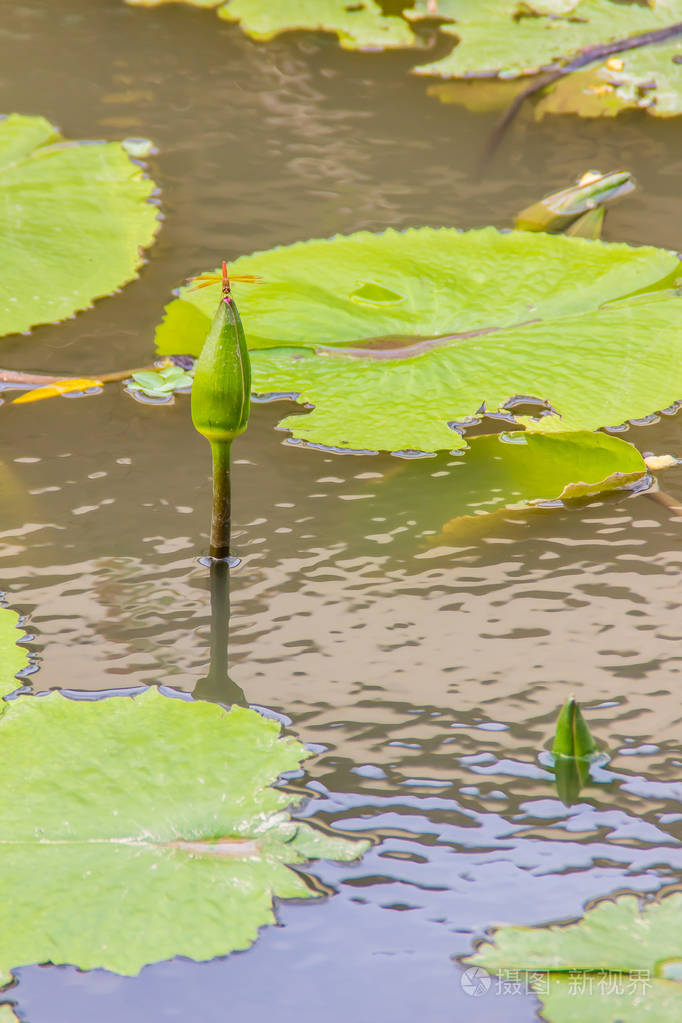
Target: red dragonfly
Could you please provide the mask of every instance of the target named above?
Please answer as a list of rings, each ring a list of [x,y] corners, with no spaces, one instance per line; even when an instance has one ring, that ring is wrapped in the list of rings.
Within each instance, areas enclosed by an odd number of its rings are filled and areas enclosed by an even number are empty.
[[[234,282],[253,284],[259,283],[263,280],[259,276],[247,274],[236,274],[228,276],[227,265],[225,261],[222,261],[222,273],[204,273],[188,279],[188,283],[196,290],[206,287],[221,283],[223,295],[229,295],[231,291],[231,283]]]

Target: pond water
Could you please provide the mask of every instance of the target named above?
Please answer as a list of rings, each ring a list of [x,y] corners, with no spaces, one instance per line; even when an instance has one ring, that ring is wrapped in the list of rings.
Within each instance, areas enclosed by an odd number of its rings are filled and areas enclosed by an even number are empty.
[[[450,541],[439,532],[451,516],[444,479],[457,491],[457,460],[343,456],[293,445],[274,429],[282,403],[255,404],[248,432],[234,445],[235,549],[243,561],[231,578],[230,683],[208,679],[211,610],[208,573],[196,560],[206,550],[210,492],[208,447],[192,430],[186,396],[165,407],[141,406],[114,386],[97,396],[1,409],[0,590],[27,620],[39,669],[24,680],[36,690],[107,692],[158,683],[227,703],[238,697],[277,716],[318,754],[289,785],[310,795],[304,814],[378,841],[358,864],[314,864],[312,872],[337,892],[319,904],[280,904],[278,920],[249,951],[204,964],[180,960],[149,966],[135,979],[65,967],[23,967],[11,996],[29,1023],[190,1020],[289,1021],[532,1021],[538,1005],[532,996],[491,991],[480,999],[467,995],[457,961],[497,921],[536,924],[580,915],[587,899],[625,889],[650,892],[679,879],[682,859],[680,712],[682,519],[649,496],[619,494],[570,509],[543,509],[496,518],[479,534]],[[296,34],[259,46],[208,12],[177,6],[134,10],[115,0],[34,0],[3,10],[0,109],[46,115],[71,138],[149,136],[159,149],[149,168],[162,190],[163,228],[139,281],[65,324],[2,340],[4,368],[87,374],[149,362],[160,310],[184,276],[255,249],[367,227],[509,225],[514,212],[589,168],[633,170],[640,190],[609,214],[606,237],[673,247],[679,244],[681,148],[678,122],[633,115],[602,121],[518,118],[496,158],[481,171],[480,157],[496,116],[470,113],[428,97],[424,81],[408,76],[409,57],[344,53],[331,37]],[[574,692],[610,761],[573,808],[560,803],[540,752],[549,746],[559,706]],[[678,417],[625,434],[643,450],[681,455]],[[682,475],[673,469],[660,479],[668,494],[682,502]]]

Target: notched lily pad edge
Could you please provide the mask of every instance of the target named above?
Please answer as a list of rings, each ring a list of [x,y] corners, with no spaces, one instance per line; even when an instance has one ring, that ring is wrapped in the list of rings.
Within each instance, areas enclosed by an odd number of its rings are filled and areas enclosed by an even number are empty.
[[[13,111],[9,113],[0,113],[0,126],[13,117],[41,118],[47,122],[53,130],[56,140],[43,145],[38,143],[29,155],[31,159],[38,160],[66,150],[97,146],[118,146],[130,164],[138,168],[135,178],[146,182],[151,186],[149,193],[142,201],[142,205],[155,208],[156,212],[148,241],[137,246],[137,258],[131,274],[116,287],[92,298],[87,303],[62,317],[37,321],[25,330],[0,334],[0,338],[30,336],[37,328],[55,326],[75,318],[81,313],[92,309],[104,299],[120,293],[132,282],[140,278],[140,270],[150,262],[147,252],[155,242],[165,220],[165,216],[161,207],[162,188],[153,178],[147,161],[160,151],[150,140],[122,139],[71,139],[63,137],[61,127],[39,114],[23,114]],[[146,151],[144,155],[135,155],[134,142],[146,142]]]
[[[341,455],[370,456],[388,455],[406,459],[431,458],[447,452],[452,455],[464,455],[471,450],[471,442],[479,437],[498,436],[502,443],[519,443],[524,435],[533,435],[534,431],[527,429],[522,421],[506,414],[510,404],[518,401],[520,397],[530,400],[524,396],[516,396],[506,400],[496,412],[483,414],[482,418],[472,417],[470,422],[452,421],[445,424],[465,442],[464,446],[451,449],[430,450],[410,449],[394,450],[366,449],[327,445],[293,436],[290,426],[275,423],[274,430],[288,435],[282,441],[289,446]],[[596,434],[617,435],[627,432],[632,427],[642,427],[657,424],[662,416],[670,417],[678,414],[682,406],[682,398],[666,408],[651,413],[644,418],[628,420],[615,426],[602,426],[591,432]],[[303,416],[317,407],[309,402],[298,402],[299,392],[254,392],[251,397],[254,404],[267,404],[282,401],[294,402],[298,406],[289,414]],[[490,429],[480,431],[476,428],[486,419],[493,420]],[[576,430],[557,431],[551,435],[560,436],[580,432]],[[533,399],[546,408],[552,408],[549,400]],[[505,428],[495,428],[496,421],[508,424]],[[467,436],[468,429],[476,429],[475,435]],[[551,414],[562,416],[553,409]]]
[[[277,907],[282,903],[302,904],[310,900],[335,895],[335,888],[319,879],[309,868],[315,863],[326,862],[348,865],[356,862],[379,840],[373,835],[363,834],[359,837],[306,818],[296,816],[314,796],[293,786],[288,779],[290,772],[285,770],[267,786],[291,797],[288,804],[283,804],[272,815],[266,828],[252,837],[230,836],[191,840],[180,839],[162,842],[140,839],[141,846],[158,846],[192,858],[220,860],[240,859],[268,855],[268,839],[273,829],[286,824],[291,833],[285,842],[295,845],[300,837],[304,846],[296,851],[299,859],[285,864],[287,869],[295,873],[308,891],[308,895],[279,896],[273,892],[271,910],[273,919],[258,926],[256,939],[225,953],[204,958],[189,957],[182,954],[159,960],[151,960],[146,965],[173,961],[178,958],[199,962],[208,962],[224,959],[251,946],[267,928],[278,922]],[[28,965],[73,967],[88,972],[92,969],[104,969],[117,975],[137,975],[129,972],[122,973],[103,966],[85,968],[74,962],[47,959],[30,963],[19,963],[5,972],[0,968],[0,998],[19,984],[14,972]],[[133,703],[153,693],[172,701],[214,705],[184,692],[163,689],[160,685],[149,685],[133,690],[120,690],[103,702],[123,696]],[[84,702],[83,693],[77,691],[54,690],[36,695],[25,692],[12,693],[13,698],[36,705],[65,701],[77,704],[97,702],[89,692]],[[247,709],[271,725],[277,724],[278,742],[301,747],[299,764],[315,755],[314,751],[304,746],[293,736],[287,736],[281,722],[254,706]],[[336,840],[343,854],[338,857],[315,853],[315,840],[317,836],[332,843]],[[0,1003],[0,1023],[6,1023],[2,1012],[5,1007],[12,1008],[11,1003]],[[124,846],[137,843],[128,839],[119,839]],[[0,716],[6,710],[11,715],[11,703],[6,708],[0,707]],[[222,707],[223,715],[228,716],[232,708]],[[7,1016],[7,1023],[14,1022],[14,1016]]]
[[[4,701],[13,700],[25,687],[24,679],[38,671],[40,666],[36,654],[28,648],[28,644],[34,642],[35,636],[25,628],[27,618],[9,607],[4,591],[0,591],[0,612],[7,610],[17,615],[17,620],[14,626],[17,635],[14,641],[15,646],[25,653],[25,663],[12,677],[16,682],[16,687],[4,693],[0,698],[0,715],[5,708]]]
[[[617,906],[623,900],[634,900],[639,914],[660,906],[667,898],[681,895],[679,883],[673,881],[652,892],[626,888],[620,888],[607,894],[593,897],[586,901],[581,914],[537,924],[516,924],[506,921],[497,922],[485,928],[483,936],[474,940],[472,952],[452,956],[452,961],[466,968],[482,965],[486,971],[493,973],[510,968],[511,964],[491,963],[487,958],[499,951],[495,941],[497,933],[513,932],[531,935],[543,933],[557,934],[579,928],[591,912],[610,905]],[[536,964],[525,966],[514,964],[513,968],[520,973],[554,975],[563,976],[579,969],[581,973],[598,973],[601,968],[598,964],[587,967],[570,964],[545,967]],[[585,759],[593,763],[600,763],[609,758],[606,754],[597,752]],[[627,975],[633,972],[632,968],[625,966],[618,967],[610,966],[610,972]],[[654,977],[665,979],[658,969],[670,960],[657,960]]]

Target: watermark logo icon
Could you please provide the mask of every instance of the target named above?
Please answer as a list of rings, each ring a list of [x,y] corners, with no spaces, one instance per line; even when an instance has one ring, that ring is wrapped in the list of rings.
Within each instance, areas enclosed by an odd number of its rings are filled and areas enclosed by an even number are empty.
[[[461,986],[465,994],[472,997],[479,997],[487,994],[491,986],[492,979],[489,973],[484,969],[480,967],[471,967],[464,972],[460,979]]]

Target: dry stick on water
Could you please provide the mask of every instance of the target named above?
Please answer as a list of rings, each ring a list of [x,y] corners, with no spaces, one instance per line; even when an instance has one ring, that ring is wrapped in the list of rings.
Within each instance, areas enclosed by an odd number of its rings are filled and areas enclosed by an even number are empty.
[[[231,515],[230,456],[232,440],[247,428],[250,405],[251,373],[249,357],[242,323],[232,295],[225,261],[222,270],[222,292],[218,307],[200,355],[196,363],[191,402],[192,419],[196,430],[208,440],[211,446],[213,465],[213,498],[210,540],[210,555],[215,558],[228,558],[230,553]],[[214,281],[213,275],[206,275],[201,286]]]
[[[682,22],[661,29],[643,33],[609,43],[588,47],[569,63],[539,76],[525,89],[515,97],[494,129],[483,156],[481,167],[485,166],[495,154],[507,130],[518,113],[525,100],[570,73],[614,54],[661,42],[682,33]]]
[[[660,490],[657,483],[655,487],[645,492],[646,496],[667,508],[676,515],[682,517],[682,503],[678,500],[665,492]]]
[[[76,391],[83,391],[93,387],[100,387],[106,383],[126,380],[135,373],[152,370],[157,367],[151,366],[102,374],[95,376],[77,378],[60,376],[52,376],[0,369],[0,385],[5,384],[8,389],[25,389],[23,394],[13,399],[12,404],[24,404]]]

